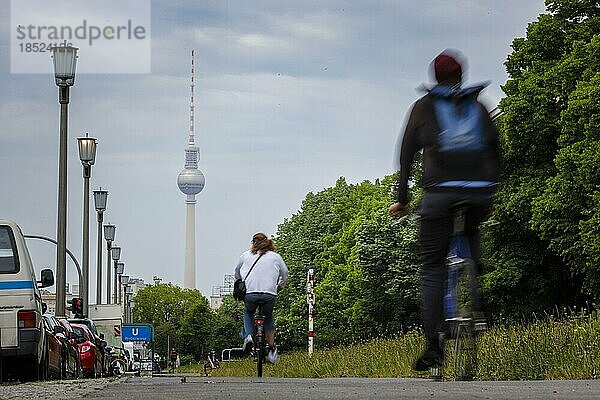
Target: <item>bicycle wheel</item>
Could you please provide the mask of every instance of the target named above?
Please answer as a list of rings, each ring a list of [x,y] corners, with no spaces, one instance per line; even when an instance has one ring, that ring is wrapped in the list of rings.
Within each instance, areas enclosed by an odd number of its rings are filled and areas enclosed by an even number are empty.
[[[458,324],[457,329],[454,350],[454,357],[455,379],[458,380],[472,380],[475,375],[477,363],[476,346],[475,331],[474,333],[472,319]]]
[[[465,259],[462,264],[460,276],[456,287],[457,305],[457,317],[455,328],[454,364],[456,380],[472,380],[475,376],[477,368],[477,352],[476,333],[474,327],[473,310],[478,295],[476,267],[473,261],[469,259]]]
[[[257,343],[257,376],[262,378],[263,374],[263,367],[265,360],[264,343],[264,339],[261,337],[259,337]]]

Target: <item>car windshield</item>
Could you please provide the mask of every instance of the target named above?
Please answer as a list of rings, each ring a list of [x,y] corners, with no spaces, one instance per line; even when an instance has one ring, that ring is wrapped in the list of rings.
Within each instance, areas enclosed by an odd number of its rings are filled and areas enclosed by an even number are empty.
[[[73,329],[69,322],[65,320],[60,320],[62,326],[69,332],[73,332]]]
[[[78,338],[82,338],[86,340],[89,340],[85,331],[82,327],[73,326],[73,330],[75,334]]]
[[[86,319],[72,319],[74,320],[69,320],[71,321],[78,324],[85,325],[89,330],[89,332],[96,334],[96,330],[92,320]]]

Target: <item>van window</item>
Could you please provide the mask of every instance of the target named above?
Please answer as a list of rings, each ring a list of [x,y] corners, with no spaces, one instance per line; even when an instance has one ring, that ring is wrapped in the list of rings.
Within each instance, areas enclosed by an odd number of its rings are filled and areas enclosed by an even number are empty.
[[[0,274],[19,273],[19,265],[15,242],[12,230],[7,226],[0,226]]]

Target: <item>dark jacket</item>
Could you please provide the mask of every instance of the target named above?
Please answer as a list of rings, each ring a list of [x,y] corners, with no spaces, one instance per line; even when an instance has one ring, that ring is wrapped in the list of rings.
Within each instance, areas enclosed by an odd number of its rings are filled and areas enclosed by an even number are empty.
[[[400,156],[400,171],[398,183],[397,201],[405,205],[408,201],[408,181],[411,168],[416,153],[423,148],[421,185],[426,190],[430,190],[440,183],[450,181],[486,181],[497,182],[499,177],[499,146],[498,139],[499,133],[484,106],[480,104],[487,146],[480,154],[481,158],[480,168],[465,168],[449,167],[438,151],[438,142],[437,137],[440,130],[435,114],[433,94],[428,93],[414,103],[403,135]],[[478,87],[475,94],[476,96],[483,87]],[[441,190],[453,190],[448,187]]]

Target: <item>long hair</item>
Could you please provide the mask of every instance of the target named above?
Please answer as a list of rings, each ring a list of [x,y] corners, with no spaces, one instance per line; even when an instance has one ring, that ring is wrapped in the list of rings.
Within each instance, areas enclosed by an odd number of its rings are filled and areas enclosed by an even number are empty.
[[[273,241],[269,239],[264,233],[257,233],[253,235],[252,242],[251,252],[255,255],[259,251],[262,255],[268,251],[274,251],[274,246]]]

